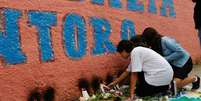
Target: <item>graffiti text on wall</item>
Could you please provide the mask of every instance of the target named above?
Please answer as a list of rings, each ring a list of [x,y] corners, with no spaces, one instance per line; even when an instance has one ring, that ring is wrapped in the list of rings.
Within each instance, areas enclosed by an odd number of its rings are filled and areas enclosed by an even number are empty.
[[[0,32],[0,56],[3,57],[8,64],[18,64],[26,62],[27,58],[26,59],[26,54],[22,52],[21,44],[20,40],[19,21],[22,15],[22,11],[14,9],[8,8],[1,9],[3,17],[4,30]],[[63,32],[61,33],[63,36],[63,41],[65,53],[69,58],[75,59],[79,59],[86,55],[87,47],[87,33],[86,22],[84,18],[80,15],[76,13],[70,13],[63,17]],[[27,12],[28,20],[28,24],[36,27],[38,32],[40,52],[40,57],[43,62],[50,61],[54,59],[54,55],[51,38],[51,29],[53,26],[57,26],[57,21],[58,21],[56,12],[46,11],[35,11],[31,10]],[[102,18],[94,16],[89,18],[89,22],[93,29],[94,47],[93,45],[92,54],[95,55],[99,55],[103,54],[107,52],[112,53],[116,51],[116,48],[110,39],[111,31],[111,23],[106,18]],[[121,39],[128,39],[136,34],[135,31],[135,26],[134,22],[129,19],[123,19],[121,25]],[[174,5],[173,0],[163,0],[162,6],[160,12],[162,16],[167,16],[167,12],[169,12],[169,16],[175,18],[176,14],[174,10]],[[144,11],[144,6],[138,3],[137,4],[137,0],[127,0],[128,4],[128,10],[135,11],[140,11],[140,12]],[[116,8],[121,8],[122,6],[120,0],[110,0],[110,6]],[[149,9],[149,13],[156,13],[155,0],[150,0]],[[104,0],[91,0],[92,4],[96,4],[101,5],[104,3]]]

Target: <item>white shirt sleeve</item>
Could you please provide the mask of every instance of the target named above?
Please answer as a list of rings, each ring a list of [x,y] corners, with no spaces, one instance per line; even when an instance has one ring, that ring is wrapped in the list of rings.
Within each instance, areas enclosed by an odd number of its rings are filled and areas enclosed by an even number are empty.
[[[131,72],[131,64],[129,64],[127,70],[129,72]]]
[[[141,72],[142,70],[142,62],[143,64],[142,60],[141,55],[139,51],[138,49],[138,51],[134,50],[131,52],[131,58],[130,65],[128,67],[127,71],[132,72]]]

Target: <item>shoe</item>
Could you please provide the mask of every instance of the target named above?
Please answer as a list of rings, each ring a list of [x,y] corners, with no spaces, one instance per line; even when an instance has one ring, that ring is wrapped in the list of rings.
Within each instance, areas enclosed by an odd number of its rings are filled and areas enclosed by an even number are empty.
[[[192,83],[192,91],[194,88],[194,90],[199,88],[200,86],[200,77],[197,76],[197,81]]]

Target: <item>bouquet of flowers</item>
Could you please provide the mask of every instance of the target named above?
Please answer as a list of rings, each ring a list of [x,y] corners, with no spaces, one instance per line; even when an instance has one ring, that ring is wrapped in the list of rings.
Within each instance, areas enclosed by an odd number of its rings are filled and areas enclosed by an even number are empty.
[[[107,87],[106,85],[112,82],[113,80],[113,76],[111,75],[107,75],[106,82],[104,82],[101,78],[97,76],[93,76],[90,87],[92,88],[93,92],[91,95],[92,96],[88,96],[91,94],[88,94],[89,90],[89,84],[87,80],[85,79],[80,79],[79,82],[79,87],[82,93],[82,97],[80,97],[80,101],[102,101],[100,100],[109,101],[121,101],[125,99],[127,97],[124,95],[129,95],[129,90],[128,86],[124,87],[126,86],[119,87],[118,83],[117,85],[116,85],[112,88]]]

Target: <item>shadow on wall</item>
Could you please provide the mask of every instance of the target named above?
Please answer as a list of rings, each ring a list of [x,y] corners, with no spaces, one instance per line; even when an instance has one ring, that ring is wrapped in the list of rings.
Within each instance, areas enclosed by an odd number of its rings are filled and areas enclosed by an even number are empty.
[[[105,87],[104,85],[107,85],[114,81],[114,79],[120,76],[124,71],[121,69],[120,69],[118,70],[114,73],[108,72],[105,78],[102,78],[96,75],[92,75],[92,79],[88,80],[87,78],[80,78],[78,81],[78,86],[81,93],[83,97],[89,97],[89,95],[95,95],[101,92],[104,93],[106,92],[104,91],[107,90],[107,86],[105,90]],[[125,84],[126,84],[128,83],[124,81],[120,83],[120,85]]]
[[[40,92],[40,89],[39,88],[35,88],[35,89],[31,91],[28,97],[27,101],[56,101],[54,100],[55,98],[55,89],[52,87],[47,87],[45,91]]]

